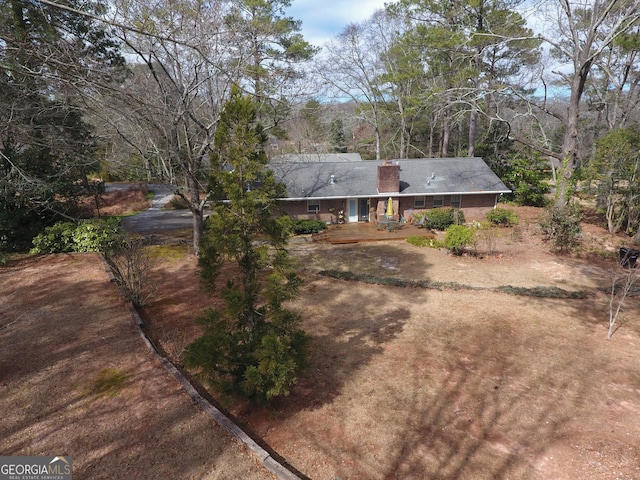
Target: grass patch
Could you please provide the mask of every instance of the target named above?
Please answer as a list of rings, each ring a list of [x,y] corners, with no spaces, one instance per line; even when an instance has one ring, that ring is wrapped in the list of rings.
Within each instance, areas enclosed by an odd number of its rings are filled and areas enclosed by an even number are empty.
[[[148,247],[149,258],[153,260],[178,261],[184,258],[189,252],[190,245],[154,245]]]
[[[416,235],[412,235],[407,238],[406,242],[414,246],[420,247],[437,248],[443,248],[443,243],[434,238],[426,238],[422,236]]]
[[[333,278],[349,281],[357,281],[370,284],[401,287],[424,288],[441,290],[444,289],[452,289],[456,290],[467,289],[477,289],[476,287],[466,286],[453,282],[432,282],[425,280],[404,279],[395,277],[380,277],[369,274],[358,274],[348,271],[325,270],[319,272],[320,275]]]
[[[89,386],[88,393],[98,397],[105,396],[114,397],[119,394],[122,389],[122,385],[126,379],[130,376],[128,372],[115,369],[107,368],[100,371],[97,377]]]
[[[569,291],[551,286],[540,286],[531,288],[508,286],[502,286],[494,288],[475,287],[473,286],[460,284],[456,282],[432,282],[425,280],[419,280],[405,279],[394,277],[380,277],[368,274],[359,274],[348,271],[328,270],[319,271],[320,275],[332,278],[349,281],[356,281],[371,284],[390,286],[420,288],[440,290],[494,290],[513,295],[546,298],[575,299],[584,299],[588,297],[587,291]]]
[[[584,299],[588,297],[587,291],[568,291],[552,286],[540,286],[531,288],[508,286],[500,286],[496,288],[496,290],[509,294],[521,296],[527,296],[545,298],[574,299]]]

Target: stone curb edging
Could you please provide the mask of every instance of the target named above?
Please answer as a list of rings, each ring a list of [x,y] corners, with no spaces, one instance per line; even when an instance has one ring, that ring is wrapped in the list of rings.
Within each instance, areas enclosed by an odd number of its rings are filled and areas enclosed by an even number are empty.
[[[191,398],[193,402],[212,418],[215,422],[229,433],[234,440],[244,445],[259,459],[263,466],[280,480],[303,480],[272,457],[270,453],[255,442],[252,438],[198,392],[188,379],[167,358],[162,355],[151,341],[142,328],[144,323],[133,304],[125,300],[139,335],[147,347],[164,368],[174,377]],[[103,255],[100,256],[110,281],[117,284],[115,276],[110,266]]]

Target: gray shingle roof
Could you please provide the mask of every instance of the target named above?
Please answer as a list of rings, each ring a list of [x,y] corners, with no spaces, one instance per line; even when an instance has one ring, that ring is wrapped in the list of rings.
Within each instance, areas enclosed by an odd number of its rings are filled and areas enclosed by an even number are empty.
[[[392,160],[400,165],[400,191],[392,196],[423,196],[448,194],[501,193],[511,192],[480,157],[472,158],[439,158]],[[268,166],[274,171],[277,179],[286,185],[290,199],[365,197],[388,196],[389,193],[378,193],[377,188],[377,167],[382,163],[377,161],[357,161],[349,162],[273,163]]]
[[[298,162],[302,163],[311,162],[342,162],[363,161],[359,153],[314,153],[312,154],[291,154],[271,155],[271,163],[288,162]]]

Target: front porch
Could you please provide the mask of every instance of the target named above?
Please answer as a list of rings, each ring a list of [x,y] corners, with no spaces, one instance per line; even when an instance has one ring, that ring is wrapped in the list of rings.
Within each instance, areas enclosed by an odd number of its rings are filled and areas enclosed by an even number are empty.
[[[313,241],[337,244],[381,241],[396,240],[405,240],[411,236],[418,236],[426,238],[434,238],[435,236],[431,230],[421,228],[409,223],[402,223],[398,228],[388,229],[378,229],[375,223],[371,222],[360,222],[335,225],[335,224],[328,226],[326,230],[312,236]]]

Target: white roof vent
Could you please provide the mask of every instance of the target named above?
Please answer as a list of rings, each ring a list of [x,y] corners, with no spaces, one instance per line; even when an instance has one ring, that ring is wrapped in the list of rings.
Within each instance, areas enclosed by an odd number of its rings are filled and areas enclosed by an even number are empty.
[[[330,184],[335,184],[335,177],[336,176],[332,175],[330,177]]]

